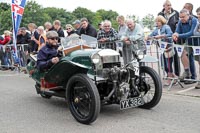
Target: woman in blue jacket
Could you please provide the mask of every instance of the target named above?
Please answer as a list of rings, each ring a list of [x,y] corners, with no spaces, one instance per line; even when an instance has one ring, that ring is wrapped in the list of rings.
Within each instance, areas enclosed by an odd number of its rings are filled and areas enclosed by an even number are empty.
[[[165,70],[167,74],[168,77],[175,77],[175,75],[174,75],[172,66],[174,53],[174,49],[172,45],[172,41],[171,37],[173,33],[171,29],[166,23],[167,22],[165,18],[163,16],[159,15],[155,20],[157,28],[156,26],[156,28],[148,37],[148,39],[153,38],[164,42],[168,42],[167,47],[166,45],[166,49],[163,55],[164,64]],[[167,83],[167,85],[169,85],[171,80],[168,80]]]

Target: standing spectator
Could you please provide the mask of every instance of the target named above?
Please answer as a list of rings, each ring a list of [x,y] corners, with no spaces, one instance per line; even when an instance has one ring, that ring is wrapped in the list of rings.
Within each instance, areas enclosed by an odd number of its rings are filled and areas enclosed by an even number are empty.
[[[97,32],[95,28],[90,24],[89,23],[87,19],[88,18],[82,18],[81,21],[81,26],[80,35],[83,34],[94,37],[96,38],[97,36]]]
[[[47,32],[53,30],[54,30],[54,29],[51,23],[49,22],[45,22],[44,27],[45,25],[45,31]]]
[[[194,15],[193,12],[193,4],[191,3],[185,3],[184,7],[183,8],[183,9],[187,9],[188,10],[190,15],[196,18],[198,17]]]
[[[163,5],[163,10],[159,13],[157,14],[163,16],[167,21],[167,25],[169,25],[173,33],[175,32],[176,28],[176,24],[178,23],[179,19],[179,15],[178,11],[177,11],[173,9],[170,1],[168,0],[166,0]]]
[[[194,36],[199,36],[198,39],[198,46],[200,46],[200,6],[199,9],[198,7],[196,11],[198,19],[198,23],[194,31]],[[200,56],[199,55],[197,56],[196,54],[195,59],[196,60],[197,60],[199,64],[199,73],[200,71]],[[198,82],[198,83],[195,87],[196,89],[200,89],[200,82]]]
[[[173,32],[172,32],[170,27],[165,23],[167,22],[165,18],[163,16],[159,15],[160,16],[157,16],[155,20],[156,24],[156,28],[148,37],[148,38],[153,37],[156,39],[160,39],[162,41],[170,43],[166,46],[166,51],[169,50],[173,51],[172,47],[173,49],[172,43],[172,39],[170,37],[172,36]],[[169,53],[166,53],[168,54],[166,55],[171,57],[166,57],[164,53],[163,56],[165,57],[164,60],[164,67],[167,74],[167,77],[173,77],[171,78],[175,77],[174,72],[173,74],[173,69],[172,65],[173,61],[173,56],[169,55]],[[170,79],[168,80],[167,81],[166,85],[170,85],[171,81]]]
[[[37,42],[38,46],[38,52],[44,45],[45,47],[46,41],[46,36],[44,31],[45,31],[43,26],[39,26],[38,28],[39,36],[40,34],[39,39]]]
[[[29,23],[28,25],[28,29],[29,29],[31,33],[31,38],[30,47],[29,51],[30,50],[29,52],[36,52],[38,49],[38,44],[36,43],[39,39],[39,34],[37,30],[36,31],[37,26],[33,23]]]
[[[198,19],[198,23],[194,31],[194,36],[200,36],[200,6],[199,9],[198,7],[196,11]]]
[[[178,23],[179,19],[179,15],[178,11],[174,10],[172,7],[172,5],[170,1],[168,0],[166,0],[163,5],[163,10],[159,13],[157,14],[163,16],[167,21],[167,25],[169,25],[173,33],[175,32],[177,23]],[[180,63],[178,55],[176,48],[174,48],[174,51],[175,53],[173,57],[174,63],[175,74],[178,76],[180,75]],[[163,56],[164,58],[164,62],[165,60],[165,56]]]
[[[126,25],[124,16],[117,16],[117,18],[116,19],[119,25],[118,28],[118,38],[121,38],[122,34],[126,31],[127,27],[127,25]]]
[[[102,24],[103,23],[98,23],[98,32],[102,30],[103,29]]]
[[[116,41],[118,37],[117,36],[117,32],[116,30],[112,28],[112,25],[110,21],[106,20],[105,20],[102,25],[103,27],[103,29],[98,32],[97,39],[99,42],[100,43],[99,48],[104,48],[102,47],[107,48],[108,48],[116,50],[116,43],[113,41]]]
[[[177,26],[176,30],[172,37],[176,41],[183,42],[181,43],[187,42],[188,44],[192,44],[192,39],[190,38],[193,34],[193,32],[197,24],[197,20],[198,21],[195,17],[190,16],[189,11],[186,9],[182,9],[179,15],[180,19]],[[191,48],[187,48],[183,51],[181,59],[185,70],[183,74],[180,78],[181,80],[188,79],[195,79],[196,77],[195,66],[194,61],[193,52]],[[186,81],[183,83],[188,84],[195,83],[192,81]],[[189,55],[189,60],[188,58]]]
[[[144,38],[144,33],[143,28],[140,26],[141,25],[136,23],[132,20],[130,19],[126,21],[126,24],[128,28],[122,36],[121,39],[123,42],[122,54],[124,62],[124,64],[125,64],[129,63],[132,59],[132,51],[136,50],[137,49],[144,49],[146,48]]]
[[[0,40],[0,55],[1,65],[5,67],[2,67],[2,70],[6,70],[10,69],[8,68],[9,64],[8,59],[8,52],[6,52],[6,48],[2,46],[8,44],[9,44],[11,40],[11,38],[10,33],[11,35],[10,31],[6,30],[5,32],[4,30],[4,39],[2,40]]]
[[[81,25],[81,24],[80,20],[76,20],[72,23],[75,29],[75,32],[79,35],[80,35]]]
[[[54,31],[56,31],[57,32],[59,37],[58,42],[59,44],[60,42],[60,37],[65,37],[65,35],[63,29],[61,27],[61,22],[59,20],[55,20],[53,23]]]
[[[66,36],[69,36],[73,34],[76,34],[76,32],[71,24],[66,24],[66,30],[68,35]]]
[[[21,27],[23,28],[20,28],[18,32],[20,33],[17,35],[17,44],[29,44],[31,40],[31,35],[28,33],[26,28],[25,27]]]
[[[4,39],[0,34],[0,40],[4,40]]]
[[[4,30],[4,39],[2,40],[0,40],[0,45],[10,44],[8,43],[12,40],[11,39],[10,33],[11,35],[10,31],[6,30],[5,32]]]
[[[57,32],[59,37],[65,37],[63,29],[61,27],[61,22],[59,20],[55,20],[53,23],[54,30]]]

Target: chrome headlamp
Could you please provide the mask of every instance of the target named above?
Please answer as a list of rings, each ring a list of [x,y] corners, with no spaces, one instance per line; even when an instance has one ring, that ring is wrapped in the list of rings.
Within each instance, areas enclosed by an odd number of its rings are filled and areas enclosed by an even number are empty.
[[[140,60],[144,58],[144,51],[142,50],[137,50],[136,55],[137,53],[137,58],[140,59]]]
[[[94,64],[98,64],[99,63],[101,58],[99,54],[95,53],[97,54],[93,54],[91,57],[91,59]]]

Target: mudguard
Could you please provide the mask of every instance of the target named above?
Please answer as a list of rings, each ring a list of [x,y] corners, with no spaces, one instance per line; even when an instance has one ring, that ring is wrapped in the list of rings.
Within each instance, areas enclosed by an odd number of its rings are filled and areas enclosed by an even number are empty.
[[[65,60],[61,60],[50,69],[48,71],[45,75],[44,77],[45,81],[49,82],[50,83],[56,83],[58,84],[63,83],[67,83],[67,82],[71,76],[78,73],[82,73],[87,74],[87,73],[89,69],[89,68],[85,66],[71,61]]]

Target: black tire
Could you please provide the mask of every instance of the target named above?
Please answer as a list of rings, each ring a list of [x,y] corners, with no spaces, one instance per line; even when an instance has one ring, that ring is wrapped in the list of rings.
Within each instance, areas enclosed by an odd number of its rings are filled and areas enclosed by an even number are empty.
[[[161,98],[162,94],[162,85],[161,80],[159,76],[155,70],[149,67],[145,66],[141,66],[140,69],[140,75],[148,74],[152,79],[154,84],[155,90],[154,89],[154,94],[151,100],[147,102],[146,100],[144,104],[145,105],[139,106],[142,108],[148,109],[152,108],[158,104]],[[143,96],[144,99],[148,94],[150,90],[151,92],[151,88],[152,89],[150,85],[148,86],[149,88],[148,92],[146,92]]]
[[[75,119],[79,122],[85,124],[89,124],[95,121],[97,118],[100,111],[100,100],[99,93],[96,86],[89,77],[85,74],[76,74],[70,78],[67,84],[66,91],[66,95],[70,111]]]

